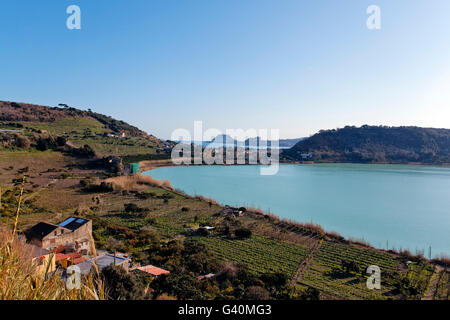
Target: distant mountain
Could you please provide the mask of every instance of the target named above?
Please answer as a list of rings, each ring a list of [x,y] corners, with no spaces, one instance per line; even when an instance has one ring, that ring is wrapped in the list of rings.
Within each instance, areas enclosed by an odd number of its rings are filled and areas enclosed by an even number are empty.
[[[361,127],[348,126],[342,129],[322,131],[296,144],[291,149],[282,151],[282,157],[286,160],[312,160],[322,162],[348,162],[371,163],[412,163],[439,164],[450,163],[450,129],[442,129],[411,127],[400,127],[370,126],[366,125]]]
[[[280,139],[279,144],[280,147],[286,148],[290,148],[292,147],[299,142],[307,138],[296,138],[294,139]]]
[[[234,140],[231,136],[228,136],[223,134],[217,136],[210,141],[206,141],[202,144],[209,145],[213,147],[218,147],[224,145],[237,145],[238,140]],[[271,141],[265,141],[258,137],[248,138],[243,142],[246,148],[251,147],[257,147],[261,145],[271,146]],[[294,139],[279,139],[279,147],[284,149],[293,147],[296,143],[306,138],[298,138]]]

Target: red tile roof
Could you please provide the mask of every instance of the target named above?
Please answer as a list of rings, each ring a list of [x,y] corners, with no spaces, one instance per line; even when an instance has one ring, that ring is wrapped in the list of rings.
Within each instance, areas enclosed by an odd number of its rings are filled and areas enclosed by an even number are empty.
[[[55,257],[55,261],[57,262],[66,259],[70,259],[70,260],[74,259],[78,259],[82,257],[79,253],[75,252],[67,254],[57,253],[56,253]]]
[[[58,246],[58,247],[53,249],[52,252],[57,253],[64,253],[66,249],[64,246]]]
[[[141,271],[145,272],[154,276],[157,276],[170,273],[171,272],[154,266],[152,265],[147,265],[149,266],[138,267],[137,269]]]
[[[73,264],[78,264],[86,261],[86,259],[81,257],[82,258],[76,258],[72,260]]]

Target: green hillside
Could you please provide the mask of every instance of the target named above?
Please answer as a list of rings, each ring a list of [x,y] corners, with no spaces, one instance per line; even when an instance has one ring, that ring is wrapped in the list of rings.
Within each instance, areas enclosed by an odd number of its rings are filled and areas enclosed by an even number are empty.
[[[282,151],[282,155],[285,159],[297,161],[307,159],[322,162],[347,162],[370,163],[409,163],[442,164],[450,163],[450,129],[423,128],[417,127],[401,127],[369,126],[365,125],[361,127],[348,126],[344,128],[335,130],[323,130],[307,139],[300,141],[291,149]]]
[[[20,103],[0,101],[0,129],[12,129],[21,130],[23,134],[33,140],[38,136],[64,137],[72,146],[79,147],[88,145],[101,155],[132,156],[141,155],[144,159],[167,158],[165,150],[166,143],[122,121],[94,112],[90,110],[86,111],[68,107],[49,107]]]

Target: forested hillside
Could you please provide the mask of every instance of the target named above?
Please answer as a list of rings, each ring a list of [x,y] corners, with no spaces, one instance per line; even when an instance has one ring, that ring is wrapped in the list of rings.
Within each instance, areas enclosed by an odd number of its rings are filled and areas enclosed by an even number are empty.
[[[335,130],[323,130],[307,139],[301,141],[292,148],[283,152],[283,157],[288,160],[310,160],[328,162],[394,163],[414,163],[437,164],[450,163],[450,129],[423,128],[417,127],[401,127],[369,126],[365,125],[361,127],[348,126],[344,128]]]

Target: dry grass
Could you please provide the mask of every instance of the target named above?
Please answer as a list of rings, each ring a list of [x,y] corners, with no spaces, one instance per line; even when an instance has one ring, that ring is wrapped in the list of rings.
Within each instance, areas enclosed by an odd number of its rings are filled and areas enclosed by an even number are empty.
[[[211,198],[208,198],[203,196],[198,195],[194,197],[194,198],[198,200],[208,202],[206,203],[211,203],[212,205],[221,206],[217,201]]]
[[[349,237],[349,241],[351,244],[355,244],[361,246],[367,247],[371,247],[370,243],[367,241],[366,240],[357,238]]]
[[[0,300],[97,300],[104,299],[104,288],[98,276],[96,281],[92,275],[81,279],[79,288],[73,289],[67,288],[60,275],[50,270],[53,258],[52,254],[44,266],[44,270],[36,264],[26,243],[17,237],[16,231],[19,218],[25,178],[23,180],[16,213],[14,228],[12,232],[7,228],[0,226]]]
[[[99,300],[104,299],[102,285],[96,281],[93,277],[86,277],[82,280],[80,289],[69,290],[59,275],[49,273],[49,264],[44,274],[38,272],[37,266],[32,263],[29,253],[26,249],[26,245],[21,241],[9,230],[3,228],[0,233],[0,300]]]
[[[450,257],[449,257],[445,255],[441,255],[440,257],[435,258],[431,260],[432,263],[440,265],[446,268],[450,267]]]
[[[141,186],[160,187],[174,191],[168,180],[161,181],[153,178],[151,176],[147,176],[140,174],[130,176],[121,176],[107,179],[105,182],[110,183],[115,187],[122,190],[137,190],[142,189]]]

